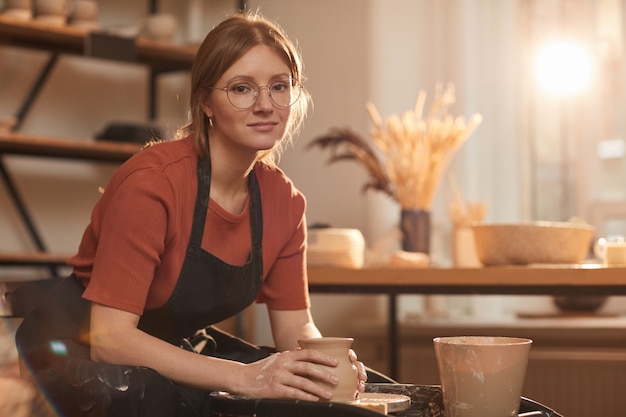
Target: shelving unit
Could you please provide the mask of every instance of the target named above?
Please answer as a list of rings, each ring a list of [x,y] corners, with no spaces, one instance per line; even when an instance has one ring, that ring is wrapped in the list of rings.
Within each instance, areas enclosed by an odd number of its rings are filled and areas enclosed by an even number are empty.
[[[53,277],[58,275],[57,268],[65,263],[67,255],[48,252],[9,171],[2,160],[5,155],[14,155],[121,163],[140,149],[139,144],[90,140],[73,140],[61,138],[35,136],[17,133],[23,120],[55,65],[59,56],[65,54],[132,63],[145,66],[149,69],[150,76],[149,100],[150,106],[148,118],[156,118],[155,101],[156,77],[161,74],[174,71],[190,71],[198,45],[160,42],[139,37],[129,38],[105,31],[91,31],[70,26],[53,26],[34,21],[23,21],[0,15],[0,45],[40,50],[50,53],[49,59],[40,72],[29,93],[15,116],[17,122],[10,132],[0,132],[0,175],[36,249],[33,253],[0,253],[0,266],[13,266],[48,267]],[[235,1],[238,10],[245,10],[247,6],[245,1]],[[149,11],[155,12],[153,4]]]
[[[120,143],[105,141],[81,141],[26,135],[15,133],[0,133],[0,174],[15,205],[32,239],[39,251],[31,253],[0,253],[0,266],[48,266],[53,276],[57,275],[56,271],[57,267],[64,265],[68,256],[59,254],[48,254],[37,230],[13,180],[1,157],[10,154],[15,155],[99,161],[100,162],[123,162],[140,149],[140,145],[129,143]]]
[[[16,115],[18,128],[38,94],[55,64],[59,54],[70,54],[98,58],[128,61],[131,56],[136,64],[150,67],[151,78],[161,73],[169,71],[186,71],[190,69],[197,47],[190,45],[178,45],[141,39],[121,38],[110,34],[95,32],[69,26],[58,27],[42,24],[35,21],[24,22],[6,17],[0,15],[0,44],[51,52],[50,59],[40,73],[29,94]],[[98,162],[112,162],[121,163],[141,148],[138,144],[88,140],[75,140],[27,135],[11,132],[0,132],[0,175],[36,249],[34,253],[0,253],[0,265],[21,266],[47,266],[52,276],[58,276],[57,267],[63,264],[67,256],[49,254],[13,179],[2,159],[4,155],[15,155],[86,160]],[[117,57],[106,48],[107,41],[124,48],[117,50]],[[96,47],[97,43],[105,47]],[[150,103],[155,101],[150,97]],[[155,110],[151,110],[152,117]]]

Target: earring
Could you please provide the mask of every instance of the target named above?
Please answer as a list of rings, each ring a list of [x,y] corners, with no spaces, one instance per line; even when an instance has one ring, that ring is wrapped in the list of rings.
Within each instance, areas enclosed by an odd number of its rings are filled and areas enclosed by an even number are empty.
[[[209,128],[213,128],[213,122],[212,118],[207,116],[208,121],[209,125]]]

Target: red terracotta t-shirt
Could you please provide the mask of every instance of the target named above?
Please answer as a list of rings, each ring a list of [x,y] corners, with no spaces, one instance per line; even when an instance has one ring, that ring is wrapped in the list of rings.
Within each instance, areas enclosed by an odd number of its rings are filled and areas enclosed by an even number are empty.
[[[117,170],[93,210],[90,223],[84,232],[78,253],[68,261],[74,272],[87,285],[83,297],[94,302],[141,315],[145,309],[153,309],[161,306],[168,300],[178,279],[189,240],[197,189],[196,168],[197,164],[196,155],[191,138],[157,144],[134,155]],[[305,199],[281,170],[259,163],[254,167],[260,189],[263,218],[263,285],[256,302],[266,303],[268,308],[278,310],[294,310],[308,308],[310,304],[307,282],[305,253],[306,241]],[[230,264],[243,265],[246,261],[251,248],[249,198],[240,214],[230,214],[210,199],[202,243],[204,249]]]

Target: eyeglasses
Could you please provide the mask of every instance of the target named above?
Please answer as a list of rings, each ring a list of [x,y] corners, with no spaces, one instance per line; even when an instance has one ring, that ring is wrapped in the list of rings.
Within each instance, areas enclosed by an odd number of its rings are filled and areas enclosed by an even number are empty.
[[[235,107],[241,109],[247,109],[252,107],[256,102],[262,88],[267,88],[270,99],[277,106],[283,108],[287,108],[295,104],[300,96],[302,88],[301,84],[296,80],[291,77],[287,77],[275,81],[265,86],[260,86],[252,81],[244,80],[232,80],[224,87],[208,87],[212,89],[225,91],[230,102]]]

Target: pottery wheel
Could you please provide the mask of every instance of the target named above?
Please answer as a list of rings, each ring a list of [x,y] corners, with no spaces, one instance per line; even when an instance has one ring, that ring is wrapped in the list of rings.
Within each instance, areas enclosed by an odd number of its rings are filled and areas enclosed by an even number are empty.
[[[409,397],[405,395],[382,393],[360,393],[357,400],[348,402],[351,404],[357,405],[360,403],[387,403],[387,412],[395,412],[409,409],[411,401]]]

